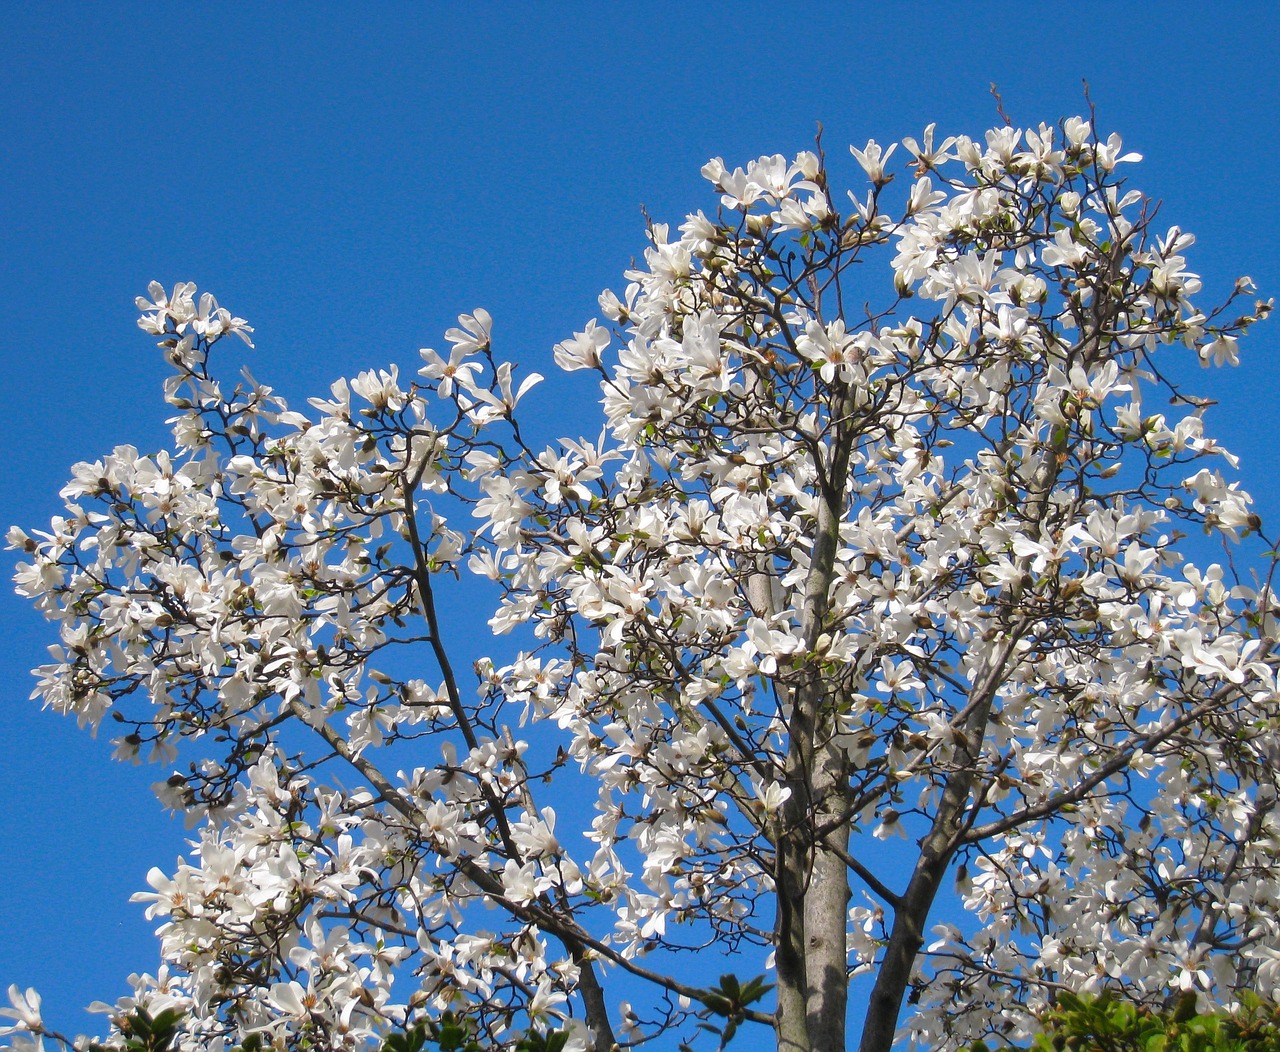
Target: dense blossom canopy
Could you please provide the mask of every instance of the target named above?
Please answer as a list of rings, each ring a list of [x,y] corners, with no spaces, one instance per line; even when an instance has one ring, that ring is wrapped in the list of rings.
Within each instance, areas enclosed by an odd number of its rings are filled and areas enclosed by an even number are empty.
[[[1275,812],[1280,722],[1270,569],[1245,537],[1261,530],[1229,456],[1204,430],[1204,405],[1174,383],[1179,359],[1235,364],[1239,336],[1266,311],[1243,278],[1221,308],[1197,308],[1184,231],[1155,228],[1155,207],[1120,174],[1138,158],[1079,117],[1058,126],[916,141],[852,150],[868,182],[843,212],[820,151],[704,167],[720,207],[649,229],[650,248],[596,320],[553,350],[556,365],[599,377],[605,430],[540,448],[520,410],[535,383],[495,351],[489,313],[464,314],[411,377],[394,366],[341,380],[299,413],[245,370],[237,381],[214,365],[251,327],[189,284],[151,288],[140,322],[171,363],[174,450],[145,457],[130,445],[74,469],[65,512],[45,533],[9,532],[24,557],[16,582],[62,634],[37,688],[46,705],[93,728],[115,721],[117,753],[178,763],[160,796],[199,827],[191,855],[137,896],[158,921],[163,964],[115,1008],[183,1009],[183,1049],[221,1049],[254,1035],[281,1048],[356,1048],[452,1010],[486,1047],[509,1047],[527,1030],[566,1030],[573,1050],[690,1036],[695,1024],[772,1027],[785,1049],[843,1048],[849,976],[875,975],[862,1047],[887,1049],[895,1030],[933,1048],[1019,1032],[1056,991],[1113,988],[1154,1003],[1181,989],[1228,1000],[1241,988],[1280,993],[1280,831]],[[475,577],[478,595],[498,594],[491,653],[458,654],[436,596]],[[767,973],[775,993],[707,982],[739,960]],[[35,994],[14,991],[15,1036],[47,1034]],[[966,917],[932,908],[952,877]]]

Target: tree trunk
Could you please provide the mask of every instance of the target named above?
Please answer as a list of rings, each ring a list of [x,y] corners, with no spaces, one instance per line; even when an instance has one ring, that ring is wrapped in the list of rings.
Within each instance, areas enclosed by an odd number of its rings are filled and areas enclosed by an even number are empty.
[[[780,810],[780,825],[775,842],[777,855],[775,944],[778,981],[776,1028],[779,1052],[844,1052],[847,1005],[847,906],[850,894],[846,864],[847,824],[820,842],[815,832],[841,813],[847,794],[847,760],[830,741],[834,707],[831,688],[815,663],[805,668],[793,692],[785,783],[792,793]],[[843,497],[843,482],[827,486],[820,503],[812,556],[803,603],[803,638],[812,654],[825,627]],[[836,450],[829,478],[843,480],[847,467],[847,443]]]
[[[897,907],[888,945],[872,991],[860,1045],[860,1052],[890,1052],[901,1009],[917,956],[924,940],[925,925],[932,906],[959,843],[959,835],[969,803],[995,694],[1007,674],[1008,666],[1029,623],[1025,619],[1012,626],[969,691],[969,712],[964,722],[962,743],[955,751],[933,823],[923,842],[908,888]]]
[[[847,821],[812,848],[812,865],[805,900],[805,969],[807,988],[807,1022],[810,1041],[815,1050],[844,1050],[848,994],[847,924],[850,889],[846,864],[842,855],[847,853],[849,832]],[[819,809],[818,826],[838,816],[838,805],[845,795],[834,792],[829,803]],[[843,765],[832,762],[834,777],[840,777]]]
[[[843,854],[847,852],[848,826],[843,825],[821,842],[815,843],[814,830],[838,815],[844,796],[839,782],[844,764],[836,749],[822,749],[819,761],[806,767],[807,783],[783,805],[777,843],[775,947],[778,988],[775,1029],[780,1052],[844,1052],[848,993],[846,931],[850,888]]]
[[[787,800],[780,812],[780,831],[775,837],[776,864],[775,879],[776,911],[774,937],[777,986],[775,1028],[778,1052],[814,1052],[808,1033],[808,989],[805,966],[805,901],[807,869],[803,838],[805,815],[803,805]]]

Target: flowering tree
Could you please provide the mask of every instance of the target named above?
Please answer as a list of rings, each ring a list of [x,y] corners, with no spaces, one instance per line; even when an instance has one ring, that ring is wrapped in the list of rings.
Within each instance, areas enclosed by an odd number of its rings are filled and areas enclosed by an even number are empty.
[[[911,179],[890,188],[890,147],[853,150],[869,184],[841,213],[820,153],[705,166],[720,205],[671,231],[653,223],[645,262],[599,302],[606,318],[554,348],[557,365],[599,377],[605,432],[539,448],[519,405],[535,382],[496,353],[487,312],[464,315],[410,381],[394,367],[341,381],[299,413],[247,372],[229,380],[215,364],[250,326],[186,283],[138,302],[169,363],[175,450],[145,457],[128,445],[76,469],[49,533],[10,532],[21,590],[60,628],[61,646],[38,674],[45,704],[92,727],[114,720],[119,754],[178,761],[160,796],[201,828],[190,858],[148,877],[164,962],[116,1011],[184,1012],[178,1047],[359,1048],[448,1018],[483,1049],[555,1037],[569,1048],[602,1050],[764,1026],[787,1052],[845,1049],[850,976],[874,976],[860,1047],[884,1052],[898,1033],[941,1048],[1021,1032],[1056,991],[1113,988],[1141,1002],[1195,990],[1229,1003],[1236,989],[1280,990],[1280,827],[1275,812],[1280,720],[1270,563],[1245,574],[1188,533],[1235,543],[1262,527],[1203,422],[1204,403],[1180,391],[1163,359],[1235,364],[1237,341],[1268,303],[1197,309],[1184,232],[1154,228],[1155,209],[1117,173],[1137,157],[1078,117],[1051,128],[904,143]],[[474,576],[498,591],[492,633],[524,640],[501,655],[459,654],[437,597]],[[14,990],[13,1031],[47,1036],[34,996]],[[953,879],[968,922],[939,924],[934,905]],[[718,985],[707,983],[707,950],[734,955]]]

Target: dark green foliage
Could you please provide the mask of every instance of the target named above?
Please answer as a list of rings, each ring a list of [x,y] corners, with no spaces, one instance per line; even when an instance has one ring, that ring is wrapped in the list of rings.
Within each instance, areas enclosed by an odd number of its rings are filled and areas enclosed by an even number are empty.
[[[721,975],[719,985],[705,992],[699,1000],[707,1007],[697,1014],[703,1021],[698,1023],[699,1028],[720,1037],[719,1049],[723,1050],[737,1033],[737,1029],[745,1019],[745,1009],[762,998],[774,988],[773,984],[766,983],[763,975],[749,980],[745,985],[732,973]],[[722,1025],[706,1021],[716,1016],[725,1020]],[[680,1045],[681,1052],[692,1049],[687,1042]]]
[[[1135,1004],[1105,993],[1097,997],[1086,997],[1059,993],[1055,1007],[1041,1018],[1041,1029],[1030,1045],[1031,1052],[1280,1052],[1280,1009],[1247,992],[1241,996],[1242,1006],[1238,1011],[1198,1012],[1195,995],[1184,995],[1167,1007],[1158,1010]],[[991,1052],[985,1042],[979,1041],[970,1046],[969,1052]]]
[[[409,1029],[386,1036],[378,1052],[483,1052],[483,1047],[476,1038],[475,1029],[464,1016],[446,1012],[437,1020],[419,1022]],[[121,1021],[120,1030],[125,1039],[124,1052],[172,1052],[183,1018],[181,1011],[169,1009],[154,1017],[140,1007]],[[521,1037],[510,1052],[562,1052],[568,1040],[568,1033],[561,1031],[530,1031]],[[262,1052],[262,1041],[260,1035],[253,1034],[231,1052]],[[118,1052],[115,1048],[93,1043],[88,1052]]]
[[[438,1020],[421,1022],[406,1031],[389,1035],[383,1043],[379,1052],[482,1052],[483,1047],[476,1038],[474,1028],[466,1017],[446,1011]],[[561,1031],[530,1031],[521,1037],[514,1046],[512,1052],[562,1052],[569,1035]]]
[[[120,1029],[125,1041],[125,1052],[168,1052],[174,1039],[177,1035],[184,1014],[175,1009],[166,1010],[153,1017],[145,1009],[139,1008],[122,1021]],[[90,1046],[90,1052],[106,1052],[103,1046],[95,1044]]]

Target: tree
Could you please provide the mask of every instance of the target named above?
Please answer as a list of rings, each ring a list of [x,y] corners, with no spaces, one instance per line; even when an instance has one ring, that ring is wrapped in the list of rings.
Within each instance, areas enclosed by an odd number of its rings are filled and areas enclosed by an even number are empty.
[[[409,381],[395,367],[339,381],[300,414],[247,372],[232,381],[214,364],[249,326],[188,283],[138,302],[169,363],[175,451],[145,457],[127,445],[75,471],[50,532],[8,536],[27,555],[16,581],[62,633],[55,660],[37,671],[45,704],[92,727],[114,720],[119,754],[179,762],[160,796],[201,826],[197,850],[138,897],[158,919],[164,964],[117,1011],[187,1012],[179,1045],[190,1050],[257,1038],[284,1048],[361,1048],[452,1015],[479,1047],[506,1047],[549,1028],[575,1049],[732,1038],[740,1028],[772,1028],[785,1051],[844,1049],[850,975],[874,975],[860,1048],[888,1050],[907,1001],[906,1035],[951,1048],[990,1034],[1026,1034],[1055,991],[1114,989],[1141,1003],[1192,990],[1220,998],[1280,984],[1276,778],[1280,725],[1271,560],[1229,454],[1204,432],[1205,403],[1182,391],[1181,362],[1236,363],[1238,337],[1269,310],[1243,278],[1220,308],[1201,312],[1181,230],[1155,228],[1155,207],[1117,174],[1138,158],[1078,117],[1054,127],[905,143],[910,185],[896,195],[880,145],[852,150],[870,186],[841,214],[821,151],[704,168],[720,208],[648,230],[651,246],[621,295],[601,295],[605,318],[554,348],[558,365],[599,379],[606,431],[541,447],[519,405],[536,382],[495,353],[488,313],[465,314]],[[478,692],[467,681],[439,596],[461,585],[496,588],[495,655],[473,655]],[[951,876],[968,921],[936,924]],[[730,957],[719,984],[708,985],[707,951]],[[15,989],[17,1027],[44,1026]],[[869,265],[888,260],[892,280],[877,294]]]

